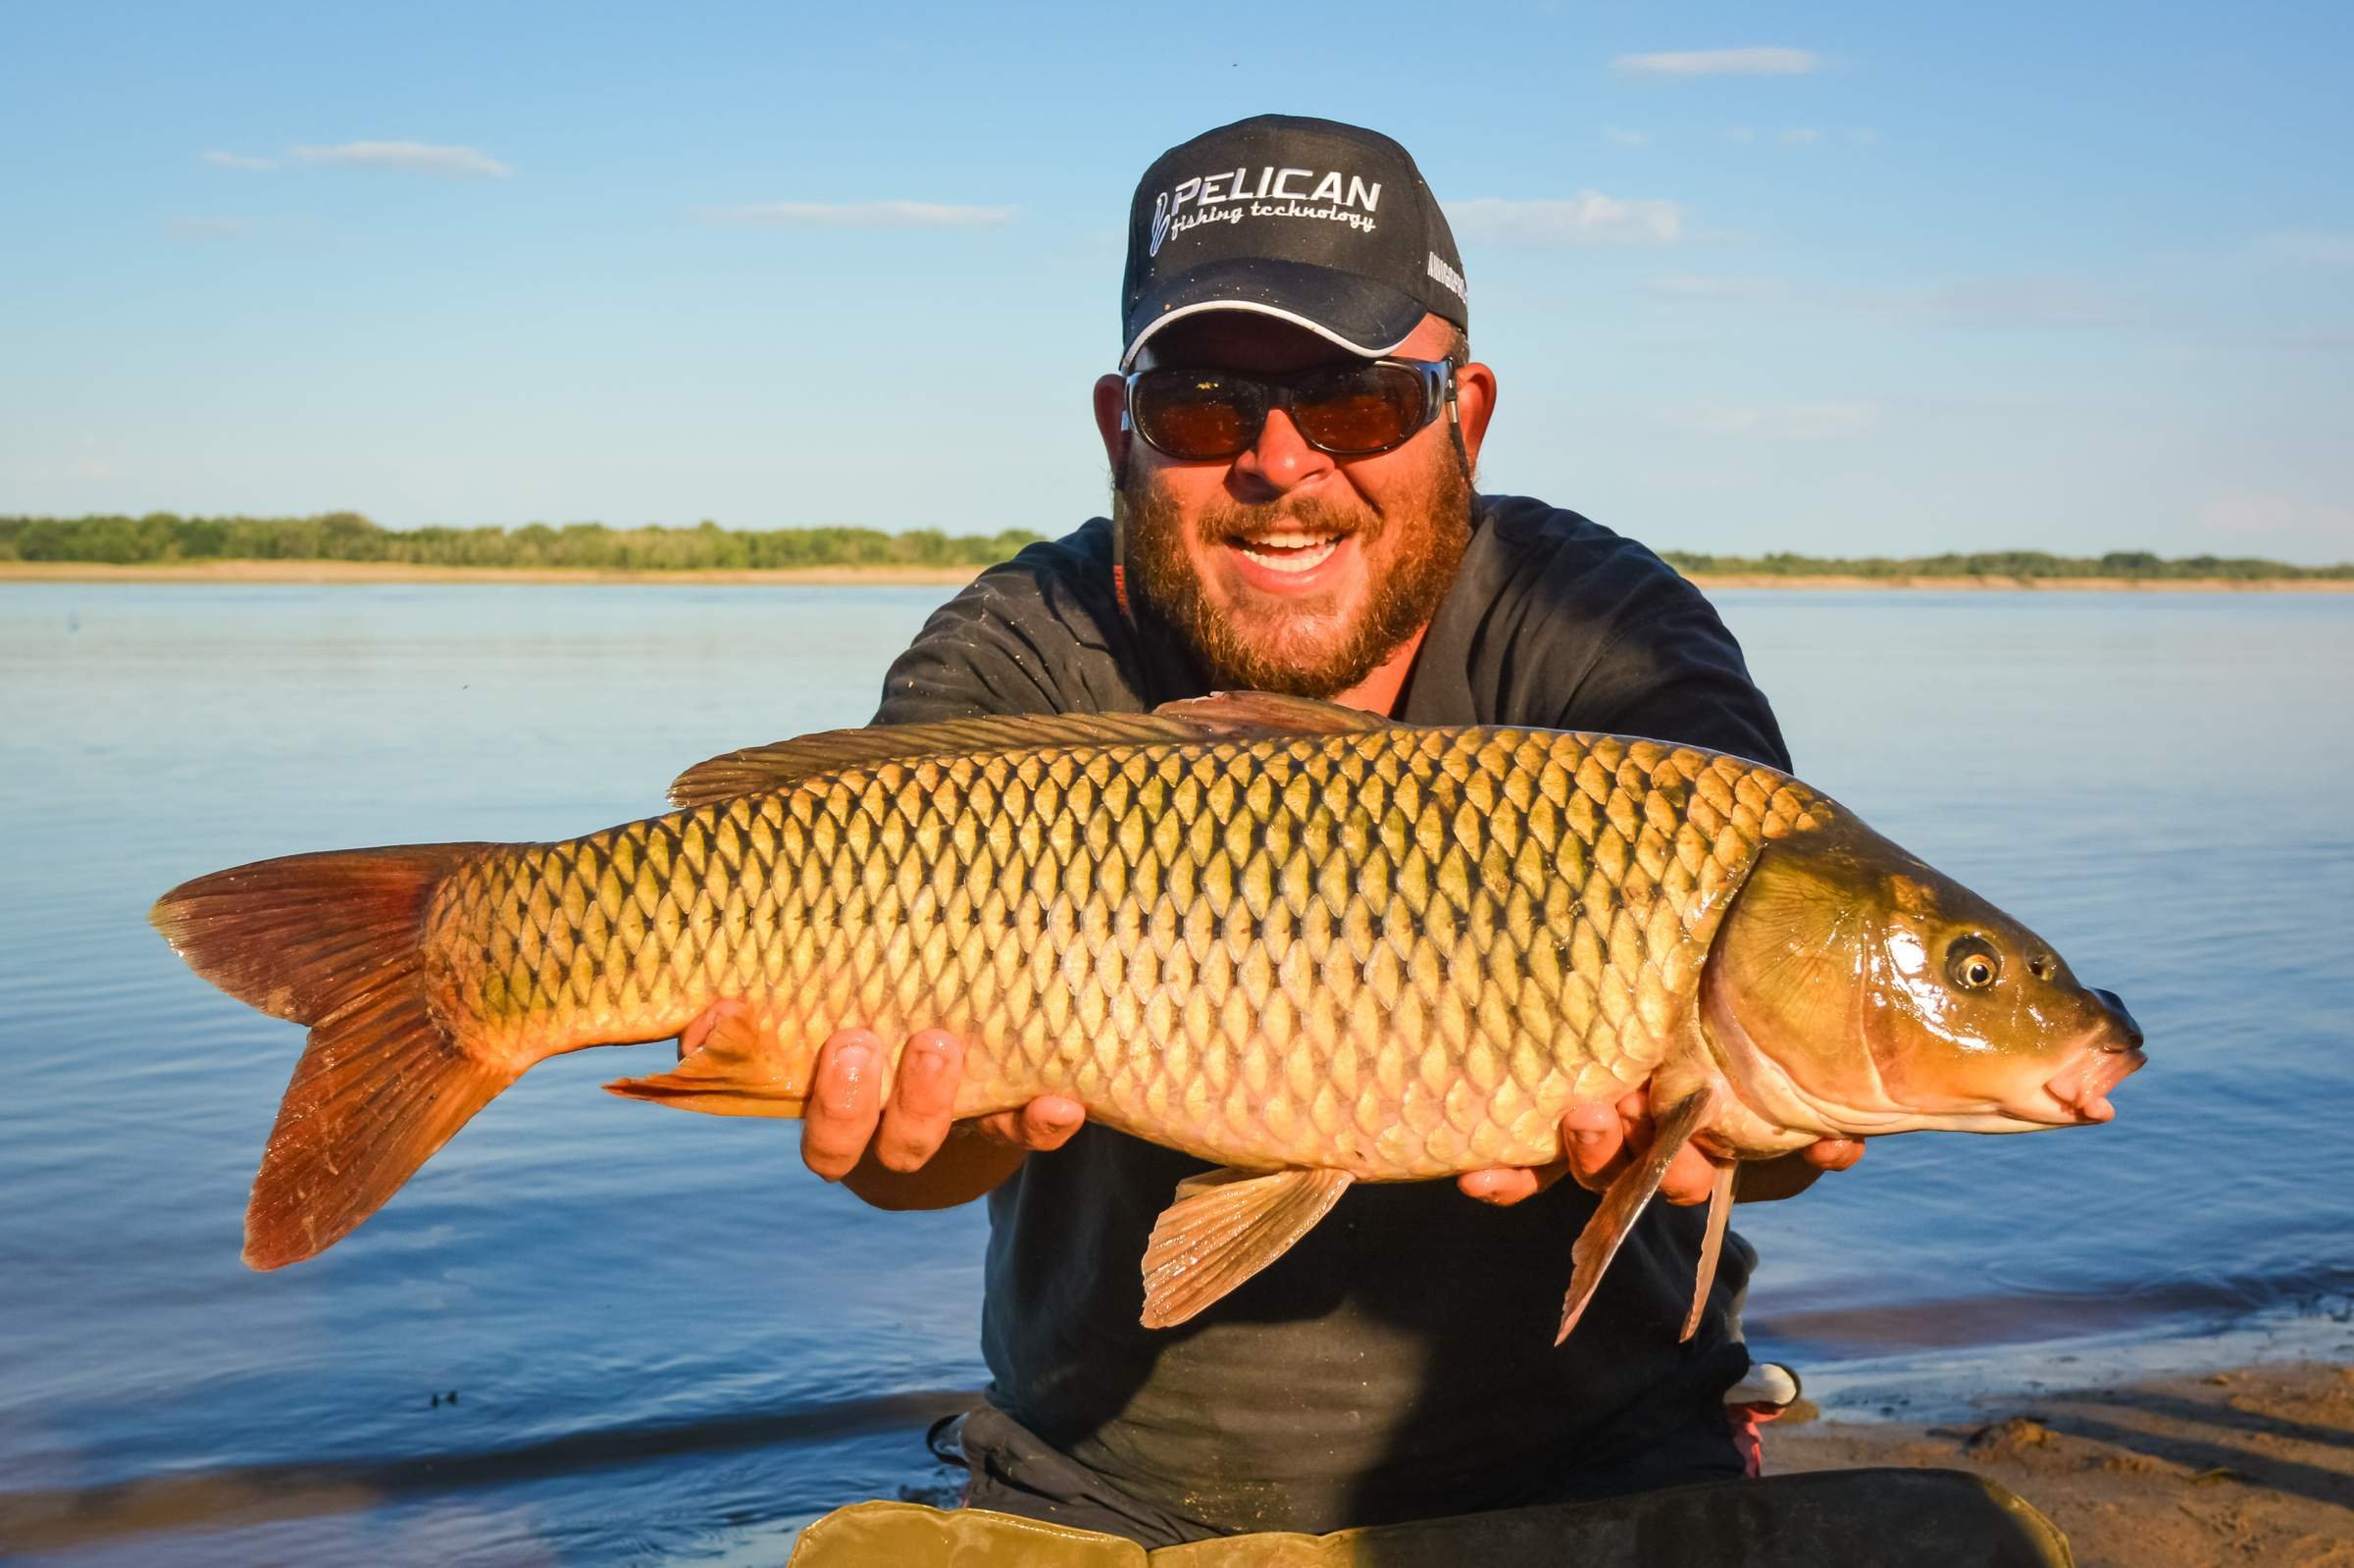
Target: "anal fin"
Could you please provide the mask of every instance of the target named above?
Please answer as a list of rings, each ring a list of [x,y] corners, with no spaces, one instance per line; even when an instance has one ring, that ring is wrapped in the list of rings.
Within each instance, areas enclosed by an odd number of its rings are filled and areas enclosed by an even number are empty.
[[[712,1005],[681,1034],[682,1059],[671,1072],[612,1082],[603,1087],[616,1094],[716,1115],[778,1118],[801,1118],[806,1102],[809,1060],[805,1052],[796,1063],[779,1048],[775,1037],[744,1004],[725,999]]]
[[[1565,1340],[1595,1293],[1605,1271],[1657,1190],[1676,1153],[1708,1123],[1715,1107],[1715,1090],[1705,1087],[1679,1101],[1655,1119],[1654,1137],[1645,1159],[1630,1166],[1610,1184],[1595,1213],[1572,1247],[1573,1273],[1556,1344]]]
[[[1226,1169],[1189,1180],[1179,1186],[1177,1199],[1156,1221],[1143,1260],[1145,1302],[1141,1322],[1148,1328],[1168,1328],[1192,1319],[1279,1258],[1325,1215],[1354,1180],[1349,1173],[1330,1169],[1290,1169],[1261,1175]]]

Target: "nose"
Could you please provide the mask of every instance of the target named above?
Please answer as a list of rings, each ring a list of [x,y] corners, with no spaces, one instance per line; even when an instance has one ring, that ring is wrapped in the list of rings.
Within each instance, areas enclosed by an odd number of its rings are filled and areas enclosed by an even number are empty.
[[[2102,988],[2089,988],[2091,993],[2118,1027],[2126,1042],[2125,1049],[2140,1049],[2144,1042],[2144,1033],[2125,1006],[2122,998],[2114,991]]]
[[[1270,409],[1256,443],[1231,461],[1231,483],[1246,499],[1270,500],[1303,485],[1331,471],[1335,461],[1327,454],[1305,442],[1285,409]]]

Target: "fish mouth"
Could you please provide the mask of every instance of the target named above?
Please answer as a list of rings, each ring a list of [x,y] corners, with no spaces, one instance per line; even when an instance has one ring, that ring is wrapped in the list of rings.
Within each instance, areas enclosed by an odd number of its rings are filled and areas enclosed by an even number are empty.
[[[2056,1117],[2030,1115],[2030,1119],[2051,1121],[2054,1125],[2099,1124],[2111,1121],[2116,1113],[2107,1096],[2122,1081],[2146,1063],[2146,1054],[2136,1047],[2103,1043],[2087,1047],[2073,1055],[2067,1066],[2042,1086],[2042,1091],[2058,1106],[2061,1114]]]

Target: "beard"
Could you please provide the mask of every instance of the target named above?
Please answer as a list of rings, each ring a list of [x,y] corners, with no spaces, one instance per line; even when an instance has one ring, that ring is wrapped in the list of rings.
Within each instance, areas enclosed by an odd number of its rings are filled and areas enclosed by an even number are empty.
[[[1198,541],[1211,550],[1281,528],[1352,535],[1367,569],[1364,599],[1352,611],[1334,591],[1288,600],[1245,592],[1257,602],[1234,606],[1212,603],[1187,552],[1187,521],[1156,476],[1130,468],[1114,486],[1125,507],[1128,564],[1143,603],[1186,644],[1213,684],[1325,699],[1356,686],[1429,623],[1455,578],[1471,534],[1469,479],[1459,462],[1442,460],[1423,493],[1387,513],[1352,515],[1316,499],[1290,499],[1261,504],[1222,503],[1201,513],[1190,525]]]

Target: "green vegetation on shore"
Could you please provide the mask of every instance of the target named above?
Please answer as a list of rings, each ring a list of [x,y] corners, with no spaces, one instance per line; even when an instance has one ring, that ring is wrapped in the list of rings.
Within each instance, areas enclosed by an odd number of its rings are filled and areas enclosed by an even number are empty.
[[[235,560],[391,563],[430,567],[601,570],[634,572],[747,570],[843,567],[977,568],[1002,561],[1041,535],[1020,530],[989,535],[951,535],[933,529],[895,532],[848,527],[732,531],[706,521],[695,528],[609,528],[601,524],[531,525],[516,529],[434,527],[389,531],[353,512],[307,518],[186,518],[159,513],[142,517],[95,516],[73,519],[0,517],[0,561],[165,565]]]
[[[1667,550],[1660,553],[1680,572],[1692,576],[1848,577],[1870,579],[2000,578],[2021,580],[2112,579],[2133,581],[2241,581],[2354,580],[2354,563],[2324,567],[2303,567],[2257,558],[2199,555],[2171,559],[2140,551],[2110,552],[2096,557],[2061,556],[2039,551],[2003,551],[1904,558],[1824,558],[1778,552],[1753,558]]]
[[[840,527],[730,531],[708,521],[693,528],[613,529],[593,522],[553,527],[384,529],[352,512],[306,518],[186,518],[157,512],[143,517],[96,516],[70,519],[0,516],[0,561],[167,565],[231,560],[379,562],[433,567],[597,570],[639,572],[862,567],[977,568],[1001,561],[1041,535],[1021,530],[984,535]],[[2073,558],[2036,551],[2002,551],[1911,558],[1823,558],[1777,552],[1752,558],[1670,551],[1662,552],[1682,573],[1705,576],[2060,580],[2092,578],[2160,581],[2354,580],[2354,564],[2312,568],[2258,559],[2202,555],[2171,559],[2140,551]]]

